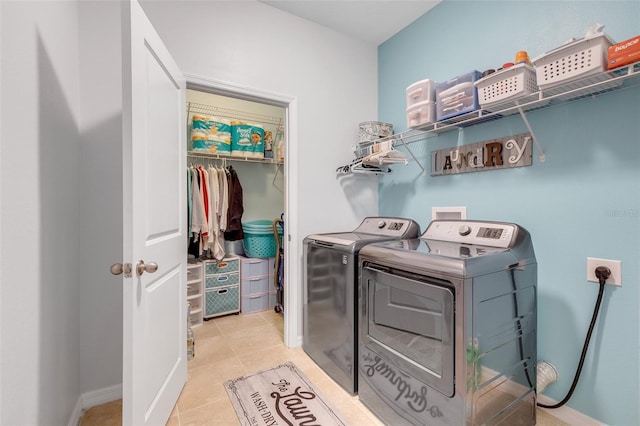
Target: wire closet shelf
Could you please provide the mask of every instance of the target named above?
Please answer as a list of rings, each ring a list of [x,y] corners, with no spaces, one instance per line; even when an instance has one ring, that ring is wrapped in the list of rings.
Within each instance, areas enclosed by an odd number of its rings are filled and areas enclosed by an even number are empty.
[[[192,102],[187,102],[187,128],[188,128],[194,114],[198,114],[214,116],[234,121],[234,120],[258,123],[273,126],[277,129],[284,124],[284,118],[268,115],[239,110],[207,104]],[[213,160],[223,160],[225,167],[227,161],[238,161],[268,164],[283,165],[284,161],[268,158],[262,159],[243,156],[214,154],[213,153],[199,152],[188,150],[187,155],[188,159]]]
[[[280,117],[238,110],[207,104],[189,102],[187,105],[187,118],[189,119],[194,114],[198,114],[211,115],[232,120],[248,121],[263,124],[269,124],[279,126],[284,124],[284,119]]]
[[[440,134],[513,115],[520,114],[527,124],[525,113],[535,110],[552,107],[585,98],[599,96],[610,92],[632,88],[640,86],[640,61],[620,68],[603,72],[550,89],[540,91],[492,108],[491,111],[481,109],[445,120],[432,123],[404,131],[376,141],[375,144],[391,140],[395,146],[421,141]]]

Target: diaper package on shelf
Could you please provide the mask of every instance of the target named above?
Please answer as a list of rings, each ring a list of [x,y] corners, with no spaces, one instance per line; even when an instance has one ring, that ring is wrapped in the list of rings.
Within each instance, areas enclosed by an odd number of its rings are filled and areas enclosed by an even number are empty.
[[[253,158],[264,158],[264,138],[265,132],[263,126],[259,124],[255,124],[237,121],[231,121],[231,155],[233,156]]]
[[[221,118],[204,116],[198,115],[194,115],[192,121],[192,132],[191,136],[192,146],[192,150],[196,151],[226,155],[231,155],[231,127],[229,121]]]
[[[191,135],[191,149],[194,151],[205,152],[209,152],[208,143],[208,139],[207,141],[208,136],[206,133],[196,130],[192,130]]]
[[[230,121],[215,117],[211,117],[209,122],[210,126],[210,132],[209,139],[211,142],[210,148],[212,152],[223,155],[231,155],[231,126]],[[211,148],[215,148],[215,151]]]
[[[192,131],[200,133],[206,133],[205,134],[210,132],[209,121],[209,117],[202,115],[193,115],[192,120]]]

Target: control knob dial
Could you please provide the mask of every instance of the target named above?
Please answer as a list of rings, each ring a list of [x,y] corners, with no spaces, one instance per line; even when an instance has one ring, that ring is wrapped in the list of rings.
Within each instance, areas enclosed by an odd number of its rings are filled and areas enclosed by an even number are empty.
[[[461,225],[458,230],[460,236],[466,236],[470,234],[472,229],[471,228],[469,225]]]
[[[377,227],[380,229],[382,229],[386,226],[386,222],[381,220],[377,223]]]

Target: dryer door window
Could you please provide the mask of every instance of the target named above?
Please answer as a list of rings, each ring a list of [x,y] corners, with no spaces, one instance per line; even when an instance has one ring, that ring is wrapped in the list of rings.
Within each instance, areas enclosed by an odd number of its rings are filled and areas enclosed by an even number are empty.
[[[363,284],[367,286],[366,290],[367,334],[369,342],[374,344],[383,353],[385,358],[390,359],[397,365],[418,379],[433,386],[446,396],[452,396],[454,392],[454,295],[451,287],[444,285],[441,280],[430,280],[424,276],[424,281],[374,269],[366,266],[363,272]]]

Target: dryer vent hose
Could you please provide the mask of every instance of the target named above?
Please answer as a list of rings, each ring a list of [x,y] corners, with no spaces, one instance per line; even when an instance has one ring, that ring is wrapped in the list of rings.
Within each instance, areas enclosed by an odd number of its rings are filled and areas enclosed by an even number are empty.
[[[555,366],[548,362],[543,360],[539,360],[537,364],[537,392],[542,393],[548,385],[552,384],[558,380],[558,372]]]

